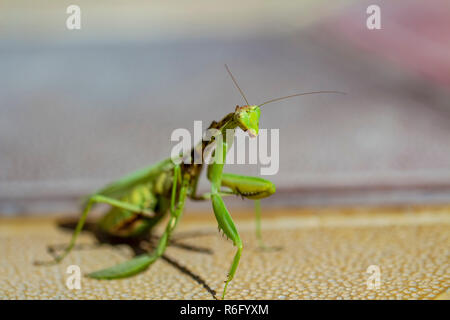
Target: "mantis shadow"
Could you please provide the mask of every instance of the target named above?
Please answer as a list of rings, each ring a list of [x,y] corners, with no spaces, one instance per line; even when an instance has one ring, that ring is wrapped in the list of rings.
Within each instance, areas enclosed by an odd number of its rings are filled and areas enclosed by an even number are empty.
[[[126,238],[109,235],[98,230],[95,223],[90,222],[86,222],[82,230],[91,233],[96,239],[98,243],[92,244],[78,244],[74,246],[73,250],[84,250],[95,249],[106,245],[114,247],[118,246],[127,245],[133,252],[134,256],[150,252],[155,249],[160,237],[152,234],[145,236],[133,238]],[[215,234],[214,232],[187,232],[174,235],[172,240],[169,241],[168,246],[176,247],[181,249],[204,254],[214,254],[211,249],[203,247],[190,245],[180,242],[183,239],[187,239]],[[174,267],[184,274],[190,277],[210,293],[214,299],[217,299],[215,290],[210,287],[203,278],[164,253],[161,257],[163,261]],[[59,228],[74,231],[78,220],[62,220],[57,223]],[[47,247],[47,250],[52,257],[56,258],[57,252],[66,248],[67,244],[52,245]]]

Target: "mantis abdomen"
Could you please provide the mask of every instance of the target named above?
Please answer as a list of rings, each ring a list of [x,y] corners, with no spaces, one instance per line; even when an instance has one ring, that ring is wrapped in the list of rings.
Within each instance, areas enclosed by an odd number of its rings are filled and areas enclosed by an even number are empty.
[[[145,234],[163,218],[168,211],[170,203],[167,193],[172,182],[172,178],[169,174],[162,173],[154,183],[141,184],[133,188],[130,192],[120,199],[120,201],[142,208],[143,213],[138,213],[118,207],[113,207],[99,220],[98,225],[99,229],[106,234],[121,237],[137,237]]]

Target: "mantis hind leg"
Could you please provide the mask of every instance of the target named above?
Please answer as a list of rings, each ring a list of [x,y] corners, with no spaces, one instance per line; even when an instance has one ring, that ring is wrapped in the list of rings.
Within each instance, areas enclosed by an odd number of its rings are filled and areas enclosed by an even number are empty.
[[[161,256],[163,255],[168,243],[172,232],[176,226],[181,216],[182,210],[184,206],[184,197],[179,204],[179,206],[176,210],[174,215],[172,215],[161,238],[155,251],[151,254],[144,254],[137,256],[132,259],[117,265],[88,274],[88,277],[98,279],[115,279],[129,277],[145,270]]]
[[[262,239],[261,224],[261,206],[260,201],[259,199],[254,201],[255,218],[256,228],[256,238],[258,242],[259,247],[263,249],[267,248]]]
[[[255,218],[256,230],[256,238],[258,242],[258,245],[261,250],[268,251],[277,251],[283,248],[276,246],[267,246],[264,242],[262,238],[261,223],[261,207],[260,200],[258,199],[254,201]]]
[[[152,254],[144,254],[137,256],[130,260],[112,267],[91,273],[88,276],[92,278],[101,279],[114,279],[128,277],[136,274],[145,270],[163,254],[167,246],[172,232],[175,228],[180,218],[183,211],[187,192],[189,184],[189,180],[187,179],[181,181],[181,186],[177,200],[175,200],[175,196],[177,188],[176,186],[180,172],[177,168],[175,172],[174,186],[172,190],[171,205],[171,216],[164,232],[160,239],[156,249]]]
[[[96,203],[105,203],[115,207],[137,213],[153,214],[144,210],[140,207],[126,202],[121,201],[111,198],[100,195],[92,195],[89,199],[77,224],[69,244],[64,250],[62,254],[56,257],[53,263],[58,263],[64,259],[72,250],[81,231],[86,221],[86,219],[92,207]]]

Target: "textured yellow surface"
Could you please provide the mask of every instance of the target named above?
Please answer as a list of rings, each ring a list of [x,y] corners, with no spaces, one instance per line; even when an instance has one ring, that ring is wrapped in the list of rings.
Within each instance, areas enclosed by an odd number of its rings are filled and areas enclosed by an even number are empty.
[[[227,299],[447,299],[450,280],[449,263],[450,207],[424,207],[418,208],[368,209],[331,209],[273,210],[263,213],[263,236],[268,246],[278,246],[280,250],[258,251],[254,235],[254,223],[249,212],[234,212],[235,221],[244,243],[242,259],[235,278],[229,285]],[[65,286],[67,265],[77,264],[86,273],[124,261],[133,254],[128,245],[111,246],[107,244],[97,245],[94,236],[89,232],[84,232],[77,243],[85,245],[71,253],[59,266],[34,266],[33,261],[50,259],[45,246],[65,244],[69,239],[71,231],[58,228],[55,218],[17,218],[0,220],[0,299],[213,299],[213,291],[221,294],[223,283],[234,253],[231,243],[219,235],[213,214],[197,214],[187,212],[173,236],[181,246],[170,245],[164,259],[160,259],[145,272],[129,279],[102,281],[82,277],[80,290],[70,290]],[[379,265],[381,282],[378,290],[369,290],[366,283],[369,275],[366,271],[370,265]],[[211,250],[206,252],[188,250],[182,245],[198,247]],[[160,227],[155,234],[160,234]]]

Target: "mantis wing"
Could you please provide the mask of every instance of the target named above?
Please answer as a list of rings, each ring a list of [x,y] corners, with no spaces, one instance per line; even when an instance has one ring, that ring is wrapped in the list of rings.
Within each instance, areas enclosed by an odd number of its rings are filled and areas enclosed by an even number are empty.
[[[95,192],[94,194],[98,194],[109,197],[118,199],[122,197],[130,191],[134,187],[140,184],[152,181],[162,172],[173,168],[174,164],[171,158],[169,158],[155,164],[145,168],[143,168],[123,177],[116,181],[109,184],[103,188]]]

